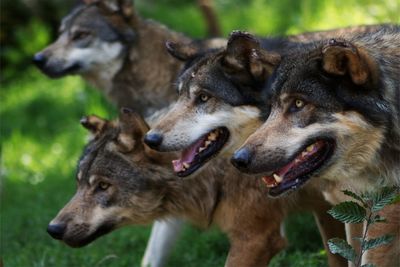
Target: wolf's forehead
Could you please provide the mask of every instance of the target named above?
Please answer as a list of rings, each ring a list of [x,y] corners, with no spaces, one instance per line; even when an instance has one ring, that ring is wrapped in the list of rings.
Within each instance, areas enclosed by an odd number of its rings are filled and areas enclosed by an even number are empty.
[[[86,7],[87,6],[81,5],[72,10],[70,13],[61,20],[61,24],[59,30],[61,32],[63,32],[69,29],[73,24],[73,23],[77,16],[83,12]]]

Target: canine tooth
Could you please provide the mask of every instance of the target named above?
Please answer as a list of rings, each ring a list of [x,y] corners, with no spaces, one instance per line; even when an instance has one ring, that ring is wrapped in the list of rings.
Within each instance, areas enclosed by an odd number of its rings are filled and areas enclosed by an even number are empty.
[[[311,152],[314,148],[314,144],[310,145],[305,149],[309,152]]]
[[[200,147],[199,150],[199,152],[201,152],[205,150],[207,148],[205,147]]]
[[[309,152],[303,151],[301,154],[302,157],[305,157],[308,153]]]
[[[206,141],[205,144],[206,147],[210,145],[211,143],[211,141]]]
[[[213,132],[208,135],[208,140],[215,141],[217,137],[217,136],[218,135]]]
[[[184,161],[183,166],[185,169],[186,169],[190,167],[190,164],[185,162]]]
[[[295,159],[295,163],[299,163],[301,160],[297,158]]]
[[[280,176],[276,174],[273,174],[273,176],[276,182],[278,183],[282,182],[283,178]]]

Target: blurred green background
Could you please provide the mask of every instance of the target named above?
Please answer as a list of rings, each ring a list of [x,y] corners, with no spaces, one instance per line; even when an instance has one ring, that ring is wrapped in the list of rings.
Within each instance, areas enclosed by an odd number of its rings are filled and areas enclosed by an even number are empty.
[[[102,96],[78,77],[69,77],[57,80],[49,80],[30,64],[32,55],[56,38],[58,23],[76,1],[56,0],[1,0],[0,5],[1,16],[0,49],[1,68],[0,115],[1,135],[0,139],[1,239],[0,255],[6,267],[36,266],[138,266],[148,238],[150,227],[127,227],[110,234],[81,249],[72,249],[50,238],[45,231],[47,224],[72,195],[75,189],[74,172],[76,161],[86,140],[86,133],[79,125],[79,118],[86,114],[95,114],[112,119],[117,112]],[[400,23],[400,0],[373,1],[369,0],[299,0],[215,0],[214,5],[225,36],[233,29],[242,29],[260,35],[290,34],[352,25],[388,22]],[[275,258],[271,266],[326,266],[326,256],[310,213],[290,217],[286,224],[290,246]],[[228,246],[227,240],[216,228],[205,232],[187,226],[167,266],[223,266]],[[136,0],[135,4],[141,16],[157,20],[176,30],[195,37],[205,37],[204,21],[194,0]]]

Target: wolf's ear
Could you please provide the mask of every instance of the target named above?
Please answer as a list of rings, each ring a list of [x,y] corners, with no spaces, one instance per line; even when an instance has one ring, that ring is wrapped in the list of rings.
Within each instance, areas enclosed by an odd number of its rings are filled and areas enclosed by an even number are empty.
[[[377,77],[377,67],[372,58],[366,51],[361,48],[359,48],[348,42],[340,40],[332,39],[322,48],[323,68],[327,73],[340,76],[349,75],[354,84],[359,85],[363,85],[370,81],[374,81]]]
[[[149,129],[149,127],[142,117],[139,114],[128,108],[121,108],[119,116],[119,121],[120,133],[118,137],[118,142],[120,146],[119,147],[122,152],[128,152],[134,150],[135,146],[142,147],[142,139],[144,135]]]
[[[91,116],[84,116],[80,121],[81,125],[91,132],[91,134],[95,137],[99,135],[103,130],[106,124],[107,124],[107,120],[101,118],[94,115],[89,115]]]
[[[167,41],[165,44],[167,50],[171,55],[179,60],[184,61],[186,61],[192,58],[201,53],[202,49],[200,46],[193,42],[191,43],[176,43],[171,41]]]
[[[116,12],[120,12],[127,18],[128,18],[134,15],[134,9],[133,0],[84,0],[82,1],[86,4],[97,3],[102,4],[107,8],[112,11]]]
[[[233,31],[230,36],[225,53],[221,61],[221,65],[226,73],[237,77],[241,77],[242,81],[246,82],[249,78],[258,81],[265,81],[272,72],[274,68],[280,61],[280,55],[275,53],[271,53],[262,50],[259,42],[256,37],[246,32],[237,31]]]

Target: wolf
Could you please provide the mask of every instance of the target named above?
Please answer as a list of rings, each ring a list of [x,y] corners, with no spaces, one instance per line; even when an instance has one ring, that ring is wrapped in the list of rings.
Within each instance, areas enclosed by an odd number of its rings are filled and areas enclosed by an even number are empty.
[[[280,227],[283,218],[292,211],[311,207],[315,210],[317,205],[320,212],[320,225],[330,224],[326,211],[329,206],[326,202],[317,200],[319,196],[322,200],[322,195],[315,192],[303,190],[291,199],[271,199],[266,196],[267,190],[256,177],[245,177],[227,162],[209,170],[205,170],[204,177],[193,184],[193,180],[188,179],[182,180],[177,178],[168,165],[173,155],[152,151],[143,142],[143,136],[150,129],[141,116],[129,109],[123,108],[120,113],[118,120],[110,121],[94,116],[85,117],[81,121],[82,125],[92,133],[93,139],[87,144],[79,161],[76,174],[77,192],[50,223],[47,230],[52,237],[61,240],[71,247],[80,247],[88,244],[97,238],[118,228],[131,224],[146,224],[158,219],[172,216],[184,218],[202,227],[207,227],[214,224],[220,227],[230,240],[230,248],[225,266],[265,266],[273,256],[285,246],[285,239],[281,236]],[[312,198],[302,196],[304,193],[313,195],[312,202],[307,202]],[[344,266],[340,260],[335,266]]]
[[[137,13],[132,0],[81,0],[77,6],[62,20],[58,39],[50,45],[35,55],[33,61],[43,73],[52,78],[59,78],[68,75],[79,75],[99,90],[112,102],[118,106],[130,106],[147,117],[157,118],[159,110],[169,105],[175,98],[174,79],[184,64],[170,57],[163,45],[167,39],[186,43],[190,42],[195,47],[212,47],[221,45],[225,43],[224,39],[218,38],[199,40],[194,40],[180,33],[174,32],[158,22],[141,18]],[[142,265],[155,267],[162,266],[182,225],[181,221],[170,219],[166,222],[156,222]],[[220,33],[218,22],[212,9],[211,1],[200,0],[199,5],[207,20],[209,31],[214,37]]]
[[[62,20],[58,39],[33,57],[33,61],[38,68],[49,77],[54,78],[63,77],[67,75],[79,75],[103,93],[110,100],[119,107],[126,106],[132,107],[147,116],[171,103],[175,98],[174,79],[182,67],[182,63],[170,57],[163,47],[166,40],[173,40],[186,43],[194,43],[198,46],[209,47],[223,45],[225,40],[219,38],[196,40],[192,39],[180,33],[173,31],[154,21],[141,18],[136,12],[132,0],[84,0]],[[207,5],[203,5],[203,9],[207,10]]]
[[[167,48],[173,56],[186,62],[186,66],[177,80],[178,101],[173,106],[152,128],[145,138],[146,144],[159,151],[181,151],[181,157],[174,162],[174,167],[178,176],[185,177],[194,173],[202,167],[211,159],[220,153],[225,154],[231,153],[252,133],[260,126],[268,111],[261,94],[263,85],[273,73],[275,66],[280,60],[279,51],[289,51],[303,46],[299,41],[311,40],[329,36],[341,36],[345,34],[350,35],[356,32],[370,32],[380,27],[376,25],[367,27],[363,26],[297,35],[284,38],[272,38],[260,39],[243,32],[233,32],[225,48],[215,49],[206,52],[194,49],[190,49],[184,44],[167,42]],[[261,58],[257,53],[263,48],[277,53],[262,54],[267,58]]]
[[[280,59],[275,71],[263,89],[265,93],[265,105],[270,107],[269,116],[263,125],[248,138],[241,148],[236,151],[232,157],[232,163],[239,169],[247,173],[258,173],[270,189],[269,194],[275,197],[282,196],[298,189],[312,181],[318,181],[322,184],[334,184],[333,188],[337,190],[349,189],[358,192],[370,191],[381,186],[400,186],[400,104],[400,26],[391,25],[370,33],[356,35],[351,38],[334,38],[309,44],[292,53],[280,54]],[[384,215],[392,220],[390,225],[382,225],[375,233],[395,232],[395,242],[375,252],[368,253],[363,262],[371,262],[379,266],[398,266],[400,262],[400,232],[399,203],[383,211]],[[333,194],[327,189],[326,194],[332,203],[345,200],[343,195]],[[267,57],[262,56],[267,62],[271,54],[266,51]]]

